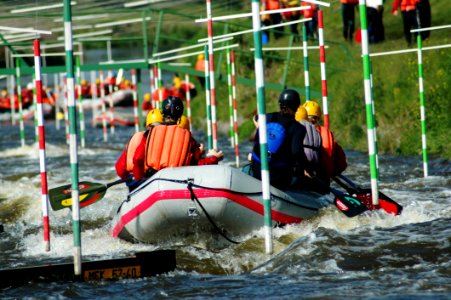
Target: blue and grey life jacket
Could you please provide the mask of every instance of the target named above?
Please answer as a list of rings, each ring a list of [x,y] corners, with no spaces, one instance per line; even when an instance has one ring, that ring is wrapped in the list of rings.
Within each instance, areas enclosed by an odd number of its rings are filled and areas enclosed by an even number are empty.
[[[306,134],[303,142],[304,150],[307,160],[310,165],[315,167],[319,167],[320,161],[320,152],[322,145],[322,141],[320,133],[316,129],[314,125],[308,121],[302,120],[298,121],[306,128]]]
[[[267,137],[268,159],[268,163],[272,166],[283,166],[287,163],[279,161],[278,162],[273,160],[274,155],[278,152],[286,137],[286,130],[284,126],[276,122],[270,122],[266,124],[267,130]],[[252,159],[257,162],[261,164],[260,154],[258,153],[252,152]]]

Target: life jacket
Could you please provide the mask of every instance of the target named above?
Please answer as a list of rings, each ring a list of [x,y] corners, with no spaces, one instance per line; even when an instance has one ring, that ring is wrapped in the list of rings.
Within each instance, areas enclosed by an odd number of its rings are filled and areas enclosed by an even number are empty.
[[[332,177],[335,172],[334,168],[335,164],[334,162],[335,146],[335,141],[332,132],[323,126],[317,126],[316,128],[319,132],[321,136],[322,141],[322,145],[320,153],[321,157],[321,166],[323,170],[328,177]]]
[[[268,159],[268,163],[272,166],[282,166],[287,164],[281,162],[275,161],[272,159],[276,154],[278,152],[286,137],[286,130],[284,126],[276,122],[269,122],[266,127],[267,131],[267,141]],[[257,162],[261,164],[260,154],[258,153],[252,152],[252,159]]]
[[[126,169],[128,172],[132,172],[134,167],[133,158],[137,148],[141,143],[144,138],[144,132],[136,132],[131,138],[127,146],[126,163]]]
[[[341,0],[341,3],[344,4],[358,4],[359,2],[359,0]]]
[[[315,17],[317,8],[315,4],[310,3],[306,2],[302,2],[302,6],[310,6],[311,8],[307,10],[302,11],[303,13],[304,18],[313,18]]]
[[[152,168],[158,171],[164,168],[171,167],[185,166],[190,165],[193,155],[190,150],[192,144],[191,133],[186,129],[181,128],[177,125],[161,125],[154,127],[146,142],[145,153],[145,170]]]
[[[419,2],[419,0],[401,0],[401,11],[408,11],[415,10],[417,2],[418,4]]]
[[[320,154],[322,146],[322,139],[320,133],[316,130],[314,125],[310,122],[305,120],[301,120],[300,122],[306,129],[306,134],[303,142],[304,150],[307,160],[311,166],[318,167],[320,163]]]

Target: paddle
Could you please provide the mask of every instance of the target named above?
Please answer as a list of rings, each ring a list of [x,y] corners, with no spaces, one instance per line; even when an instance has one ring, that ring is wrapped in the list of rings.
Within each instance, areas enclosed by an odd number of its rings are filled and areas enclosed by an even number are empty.
[[[79,193],[80,207],[84,207],[92,204],[102,199],[105,194],[107,189],[112,186],[125,182],[122,178],[113,182],[105,184],[101,183],[91,182],[84,181],[79,183]],[[53,210],[58,210],[73,206],[72,205],[71,191],[72,185],[68,184],[66,185],[55,188],[49,190],[49,198],[50,204]]]
[[[343,213],[348,217],[353,217],[358,215],[368,210],[368,207],[364,204],[363,204],[356,198],[350,195],[345,194],[335,189],[330,187],[324,183],[321,179],[316,176],[314,178],[325,188],[331,192],[335,196],[334,201],[335,206]]]
[[[333,180],[342,187],[350,194],[355,195],[356,198],[367,206],[369,210],[373,210],[382,208],[388,213],[392,214],[397,215],[401,214],[403,207],[389,197],[383,193],[379,191],[379,204],[380,205],[376,206],[372,204],[371,188],[361,188],[350,179],[344,175],[339,175],[338,177],[334,177]]]

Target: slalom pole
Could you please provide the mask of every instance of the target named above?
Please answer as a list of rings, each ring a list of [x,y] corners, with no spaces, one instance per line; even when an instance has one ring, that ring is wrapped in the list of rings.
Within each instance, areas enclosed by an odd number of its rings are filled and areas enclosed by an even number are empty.
[[[92,127],[95,127],[95,122],[94,118],[97,112],[97,107],[94,103],[98,96],[97,94],[96,75],[96,71],[92,71],[90,72],[91,90],[91,102],[92,119],[91,121]]]
[[[268,153],[267,137],[266,118],[265,88],[264,85],[264,69],[262,47],[261,25],[259,11],[260,13],[260,4],[259,0],[252,0],[252,5],[253,35],[255,51],[254,53],[255,65],[255,77],[257,98],[258,118],[258,126],[260,146],[261,170],[262,193],[264,210],[265,238],[265,248],[267,254],[272,254],[273,250],[272,233],[271,203],[270,196],[270,183],[269,176]]]
[[[38,129],[37,104],[36,85],[36,81],[35,74],[32,75],[33,97],[33,101],[34,113],[33,113],[35,132],[35,142],[38,143],[38,135],[39,137]]]
[[[136,74],[136,70],[132,68],[131,73],[132,80],[133,100],[133,106],[134,118],[135,132],[139,132],[139,126],[138,107],[137,90],[136,86],[137,86]]]
[[[11,124],[14,125],[15,125],[15,99],[14,95],[15,81],[15,76],[13,75],[10,77],[11,79],[9,90],[10,99],[11,109]]]
[[[79,114],[80,134],[81,147],[85,149],[85,125],[84,116],[83,103],[82,94],[81,79],[80,60],[78,55],[76,58],[76,79],[78,90],[78,98]]]
[[[210,85],[211,107],[212,133],[213,139],[213,148],[218,149],[217,125],[216,110],[216,103],[215,80],[214,67],[213,34],[213,28],[212,15],[211,0],[206,0],[207,19],[208,35],[208,43],[209,59]]]
[[[109,96],[109,103],[110,109],[109,107],[110,115],[110,130],[111,134],[114,134],[115,132],[114,110],[113,94],[114,90],[113,89],[113,85],[108,82]],[[110,69],[108,72],[108,79],[109,81],[112,77],[112,73]]]
[[[304,23],[302,24],[303,36],[303,50],[304,70],[304,74],[305,92],[306,102],[310,101],[311,100],[310,95],[310,89],[309,74],[309,70],[308,49],[308,42],[306,24]]]
[[[107,142],[108,140],[108,135],[107,124],[106,115],[105,92],[105,88],[103,83],[104,79],[104,74],[103,70],[99,70],[100,86],[101,101],[102,105],[101,108],[102,112],[102,116],[103,132],[104,142]]]
[[[321,9],[318,9],[318,34],[320,50],[320,66],[321,70],[322,92],[322,100],[323,108],[324,126],[328,129],[330,129],[329,121],[328,106],[328,92],[327,88],[326,69],[326,57],[324,43],[324,33],[323,12]]]
[[[426,119],[425,98],[423,80],[423,73],[422,50],[422,39],[420,34],[417,34],[418,58],[418,63],[419,85],[419,92],[421,121],[422,143],[423,166],[424,176],[425,178],[428,177],[428,155],[427,150],[426,127]]]
[[[208,148],[209,149],[213,149],[212,125],[211,112],[210,86],[209,73],[210,75],[209,69],[209,65],[208,46],[207,44],[204,48],[205,66],[205,90],[206,104],[207,126]]]
[[[162,86],[163,88],[162,79],[161,64],[159,61],[157,64],[158,79],[157,84],[158,82],[159,98],[159,107],[162,108],[163,100],[163,93]]]
[[[35,117],[37,117],[38,127],[39,160],[40,162],[41,191],[41,205],[43,221],[44,245],[46,252],[50,251],[50,232],[48,208],[49,199],[48,194],[48,187],[46,165],[45,133],[43,109],[42,94],[41,68],[40,47],[40,43],[37,38],[34,42],[34,60],[35,72],[34,76],[35,80],[36,100],[37,104],[36,106]]]
[[[70,142],[69,121],[68,102],[67,80],[67,79],[62,73],[63,78],[63,82],[64,98],[64,110],[65,126],[66,142],[69,146]]]
[[[160,100],[160,89],[158,87],[158,69],[157,64],[154,64],[153,68],[154,72],[154,90],[158,90],[158,100],[156,100],[155,108],[161,109],[162,104]],[[153,99],[153,94],[152,97]]]
[[[292,48],[294,40],[294,34],[291,34],[289,40],[289,44],[287,52],[287,56],[285,60],[284,73],[283,71],[282,80],[282,85],[285,89],[286,85],[286,83],[289,67],[292,55]]]
[[[192,133],[192,126],[191,107],[191,100],[190,85],[190,81],[189,74],[185,74],[185,87],[187,106],[187,116],[189,123],[189,129]]]
[[[55,104],[54,112],[55,122],[55,126],[56,130],[60,131],[60,124],[58,106],[58,100],[60,97],[59,86],[58,81],[59,83],[59,76],[58,74],[54,74],[54,86]]]
[[[75,99],[73,63],[72,31],[71,16],[71,9],[70,0],[64,0],[64,18],[66,61],[66,72],[68,96],[69,119],[70,127],[70,151],[71,175],[72,189],[71,187],[72,209],[72,217],[74,237],[74,275],[81,275],[81,240],[80,217],[79,194],[78,164],[77,149],[77,133],[76,118]]]
[[[234,132],[234,141],[235,147],[236,167],[238,168],[240,164],[239,157],[239,145],[238,126],[238,122],[237,120],[238,116],[237,109],[236,88],[236,77],[235,58],[235,54],[233,50],[231,52],[231,59],[232,81],[232,90],[233,106],[233,110]]]
[[[153,94],[155,90],[154,81],[154,73],[153,66],[149,66],[149,70],[150,84],[150,88],[151,100],[152,108],[157,108],[156,105],[155,100],[153,98]]]
[[[233,106],[232,85],[231,64],[230,49],[227,49],[226,56],[227,54],[227,72],[228,88],[229,108],[229,115],[230,123],[229,121],[230,128],[229,132],[230,146],[234,148],[234,138],[233,127],[234,129],[233,123],[234,125],[233,118]]]
[[[20,134],[21,146],[23,147],[25,146],[25,142],[24,121],[23,117],[22,96],[21,80],[20,63],[20,59],[16,59],[16,77],[17,89],[17,93],[19,108],[19,122]]]
[[[370,78],[370,63],[369,48],[367,24],[366,4],[366,0],[359,0],[359,9],[361,29],[361,44],[363,65],[364,87],[366,113],[368,146],[370,169],[371,181],[372,201],[373,205],[379,205],[379,200],[377,168],[377,157],[375,141],[376,129],[374,125],[372,98],[372,92]]]
[[[376,125],[376,114],[374,97],[373,86],[373,77],[372,66],[372,62],[370,59],[370,66],[369,64],[370,70],[370,80],[371,92],[372,110],[373,126],[375,129]],[[375,151],[376,171],[376,177],[378,181],[380,180],[379,165],[378,148],[378,144],[376,131],[374,131],[374,143]]]

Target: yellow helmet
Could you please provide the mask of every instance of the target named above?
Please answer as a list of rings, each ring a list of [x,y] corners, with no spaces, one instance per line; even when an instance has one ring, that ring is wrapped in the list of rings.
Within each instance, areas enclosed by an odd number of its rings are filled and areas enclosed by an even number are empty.
[[[312,100],[307,102],[303,105],[307,112],[308,116],[315,116],[319,118],[321,117],[321,109],[319,105],[316,101],[315,101]]]
[[[306,110],[304,106],[300,105],[297,110],[295,114],[295,117],[296,121],[307,120],[308,118],[307,110]]]
[[[197,59],[199,60],[203,60],[204,58],[204,54],[198,54]]]
[[[190,130],[190,124],[189,120],[186,116],[182,115],[179,120],[178,125],[180,127],[185,129]]]
[[[151,101],[151,94],[150,93],[146,93],[144,96],[144,101],[147,102]]]
[[[153,109],[149,111],[146,118],[146,127],[147,127],[155,123],[159,123],[163,122],[163,116],[160,110],[158,109]]]
[[[101,83],[100,79],[98,77],[95,82],[97,84],[95,85],[100,85]]]
[[[173,80],[174,87],[178,89],[181,87],[181,79],[179,77],[175,76]]]
[[[86,79],[82,79],[84,80],[81,80],[81,85],[84,86],[88,84],[88,81]]]
[[[124,83],[125,86],[130,86],[131,85],[129,80],[125,80]]]

